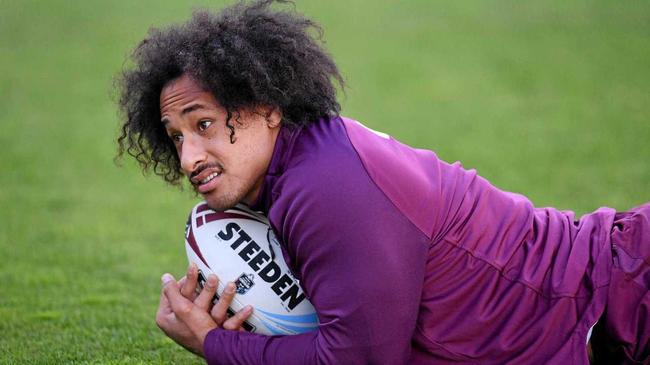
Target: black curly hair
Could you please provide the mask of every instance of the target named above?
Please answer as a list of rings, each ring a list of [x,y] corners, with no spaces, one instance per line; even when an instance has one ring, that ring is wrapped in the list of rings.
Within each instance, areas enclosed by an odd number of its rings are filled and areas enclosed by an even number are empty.
[[[337,101],[335,83],[343,90],[344,81],[331,57],[321,46],[322,30],[316,23],[293,11],[270,9],[273,0],[262,0],[251,4],[240,2],[224,9],[216,14],[206,10],[195,11],[187,22],[166,27],[150,29],[148,36],[135,49],[132,55],[135,66],[120,73],[115,81],[120,94],[118,103],[124,118],[118,142],[118,159],[127,153],[137,160],[144,172],[151,170],[169,183],[178,185],[183,176],[176,150],[161,122],[159,99],[162,88],[168,82],[186,73],[206,90],[210,91],[227,112],[226,124],[231,132],[231,143],[235,143],[232,119],[238,120],[239,111],[245,108],[263,105],[280,109],[283,125],[290,128],[308,124],[321,118],[332,118],[340,113],[340,105]]]

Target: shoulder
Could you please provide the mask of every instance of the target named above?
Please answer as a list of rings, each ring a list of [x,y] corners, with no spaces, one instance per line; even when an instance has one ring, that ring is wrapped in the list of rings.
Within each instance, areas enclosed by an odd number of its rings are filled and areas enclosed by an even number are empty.
[[[330,120],[320,120],[302,128],[293,145],[280,180],[279,189],[286,191],[312,191],[316,190],[324,193],[332,189],[339,190],[343,187],[361,187],[372,182],[369,177],[361,161],[348,136],[343,118],[335,118]]]
[[[380,200],[387,200],[430,238],[432,234],[439,210],[432,208],[441,203],[442,195],[443,176],[449,174],[446,164],[442,163],[432,151],[416,149],[404,144],[382,133],[374,131],[351,119],[339,118],[333,120],[315,122],[301,130],[289,155],[291,155],[277,187],[277,197],[281,195],[293,205],[300,201],[309,206],[315,204],[319,207],[329,206],[336,203],[345,204],[345,208],[366,207]],[[285,199],[278,199],[278,203]]]
[[[390,202],[369,175],[347,135],[344,122],[340,117],[329,121],[322,120],[302,128],[287,153],[288,158],[272,189],[272,202],[269,214],[279,221],[285,221],[296,215],[301,216],[310,215],[314,218],[323,216],[325,210],[336,210],[338,214],[358,212],[369,207],[388,206]]]

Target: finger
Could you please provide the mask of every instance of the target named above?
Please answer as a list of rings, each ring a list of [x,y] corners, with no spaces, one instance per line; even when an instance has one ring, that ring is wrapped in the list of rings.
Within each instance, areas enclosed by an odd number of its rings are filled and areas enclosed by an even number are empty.
[[[205,283],[204,287],[194,301],[194,304],[206,311],[209,310],[212,303],[212,299],[215,295],[218,284],[218,278],[215,274],[211,274]]]
[[[183,293],[184,293],[184,290],[183,289],[185,285],[189,285],[187,283],[188,281],[187,276],[183,276],[178,282],[181,292],[182,295],[185,296]],[[188,300],[193,301],[198,295],[196,291],[194,291],[188,296],[190,297],[186,297]]]
[[[163,285],[163,293],[169,302],[172,309],[175,314],[182,319],[187,316],[190,312],[192,308],[192,303],[186,298],[181,295],[179,285],[171,274],[166,273],[161,278]]]
[[[184,276],[178,280],[178,284],[181,289],[181,293],[183,292],[183,288],[186,284],[187,280],[187,278],[188,277]]]
[[[223,323],[222,328],[228,330],[239,330],[244,322],[249,318],[253,310],[252,306],[248,305],[245,307]]]
[[[189,300],[192,301],[198,296],[197,289],[197,284],[190,284],[188,279],[187,276],[183,276],[178,282],[180,288],[181,294]],[[186,295],[187,292],[190,295]],[[189,288],[185,287],[189,286]]]
[[[195,297],[198,275],[198,268],[195,263],[191,263],[188,268],[187,273],[185,277],[186,279],[181,288],[181,294],[192,301]]]
[[[236,287],[234,283],[230,282],[226,286],[219,300],[212,309],[211,314],[216,323],[221,326],[227,318],[227,311],[230,305],[235,294]]]

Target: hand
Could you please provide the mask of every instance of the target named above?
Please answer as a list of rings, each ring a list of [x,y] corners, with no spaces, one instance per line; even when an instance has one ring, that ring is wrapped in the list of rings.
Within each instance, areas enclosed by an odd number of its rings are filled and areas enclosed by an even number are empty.
[[[156,317],[156,323],[163,332],[177,343],[191,352],[203,357],[202,341],[200,342],[186,324],[181,321],[173,311],[170,303],[162,290],[161,293],[160,301]],[[188,269],[188,273],[178,283],[181,287],[181,294],[189,300],[194,301],[198,295],[196,291],[198,272],[196,265],[192,264]]]
[[[230,305],[235,294],[235,283],[229,283],[217,303],[210,309],[218,284],[218,278],[214,275],[210,275],[203,290],[197,295],[196,293],[198,270],[195,265],[190,265],[187,276],[183,278],[178,282],[169,274],[162,275],[163,291],[161,298],[161,304],[157,318],[158,325],[169,337],[192,352],[202,355],[203,342],[209,331],[217,327],[229,330],[244,330],[240,327],[252,312],[252,307],[248,306],[243,309],[230,318],[227,318],[227,310]]]

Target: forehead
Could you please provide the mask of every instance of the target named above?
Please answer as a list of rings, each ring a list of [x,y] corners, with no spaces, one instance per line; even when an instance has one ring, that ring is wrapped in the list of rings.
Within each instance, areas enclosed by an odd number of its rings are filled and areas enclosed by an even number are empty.
[[[213,95],[209,92],[203,89],[200,84],[188,76],[184,75],[170,81],[162,88],[160,96],[160,106],[161,116],[178,113],[187,105],[193,102],[200,102],[212,106],[216,106],[216,101]]]

